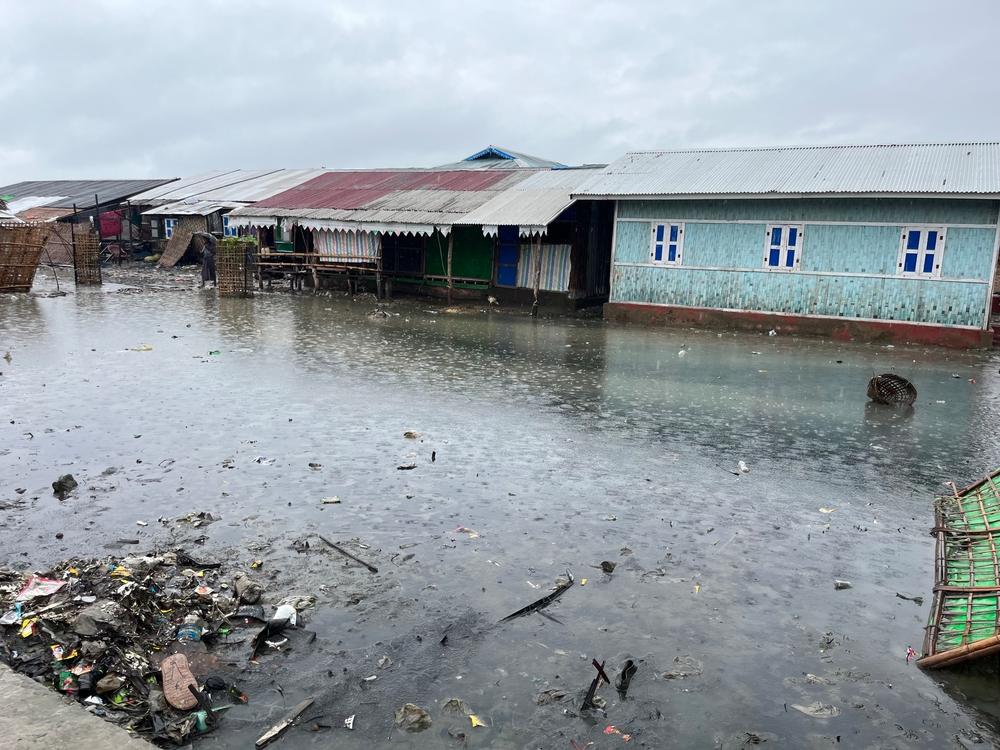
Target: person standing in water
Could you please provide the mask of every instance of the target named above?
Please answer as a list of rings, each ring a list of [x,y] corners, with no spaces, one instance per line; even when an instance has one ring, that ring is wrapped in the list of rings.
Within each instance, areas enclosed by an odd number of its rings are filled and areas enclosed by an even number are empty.
[[[203,241],[201,282],[199,288],[204,288],[207,281],[211,281],[214,289],[217,285],[216,268],[216,238],[212,235],[202,235]]]

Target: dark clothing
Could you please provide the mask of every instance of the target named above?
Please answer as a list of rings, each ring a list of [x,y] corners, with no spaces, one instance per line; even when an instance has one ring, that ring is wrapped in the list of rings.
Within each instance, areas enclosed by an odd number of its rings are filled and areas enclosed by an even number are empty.
[[[216,282],[216,264],[215,260],[216,248],[216,242],[213,236],[209,235],[203,238],[202,261],[202,272],[201,277],[203,285],[206,281]]]
[[[216,282],[216,270],[215,255],[214,251],[210,252],[207,247],[203,255],[201,279],[203,283],[207,281]]]

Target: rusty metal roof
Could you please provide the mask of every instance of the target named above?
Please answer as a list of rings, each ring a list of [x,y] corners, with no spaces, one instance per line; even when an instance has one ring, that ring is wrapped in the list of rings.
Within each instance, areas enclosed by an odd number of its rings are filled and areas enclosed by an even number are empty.
[[[652,151],[630,152],[583,185],[574,195],[602,197],[822,195],[1000,195],[1000,143],[996,142],[947,143]]]
[[[231,222],[246,225],[272,224],[275,218],[292,218],[300,225],[307,228],[359,229],[365,231],[430,233],[436,228],[446,230],[461,217],[532,174],[534,170],[357,170],[329,172],[301,185],[231,213]]]

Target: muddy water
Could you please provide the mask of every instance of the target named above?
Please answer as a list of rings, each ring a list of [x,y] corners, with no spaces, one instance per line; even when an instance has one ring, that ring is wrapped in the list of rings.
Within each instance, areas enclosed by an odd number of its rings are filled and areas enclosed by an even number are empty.
[[[972,481],[999,463],[1000,377],[995,354],[843,345],[787,338],[617,327],[593,320],[543,320],[409,300],[385,305],[389,317],[372,317],[372,300],[276,293],[249,300],[220,300],[181,274],[146,279],[135,294],[115,283],[57,298],[0,298],[0,346],[12,359],[0,362],[0,500],[18,504],[0,512],[2,563],[36,567],[75,555],[115,554],[117,538],[139,538],[144,546],[184,543],[202,555],[261,560],[270,596],[309,592],[319,600],[303,617],[318,639],[247,665],[238,646],[227,650],[222,669],[251,693],[251,704],[230,710],[221,729],[198,742],[204,748],[242,748],[305,695],[317,701],[280,747],[457,747],[462,732],[472,748],[618,747],[623,737],[603,732],[611,724],[645,747],[742,747],[755,736],[786,747],[944,747],[973,731],[994,740],[995,677],[923,673],[903,659],[908,645],[920,648],[932,580],[931,500],[947,480]],[[615,676],[626,657],[640,665],[626,700],[605,686],[606,716],[578,712],[595,657]],[[913,378],[921,395],[912,413],[877,409],[865,403],[866,379],[889,369]],[[380,568],[375,576],[313,545],[298,553],[292,542],[316,533],[350,544]],[[497,625],[503,616],[542,596],[566,570],[578,581],[548,612]],[[392,712],[406,701],[428,708],[435,723],[419,735],[392,730]],[[62,503],[51,496],[50,481],[66,471],[80,479],[81,489]],[[489,727],[480,729],[440,708],[451,697],[462,698]],[[169,520],[202,509],[222,519],[193,531]],[[817,702],[838,708],[834,718],[813,718],[792,707]],[[535,697],[547,688],[567,691],[565,701],[538,705]],[[596,568],[603,559],[618,564],[611,576]],[[835,592],[834,578],[850,580],[854,588]],[[895,596],[924,595],[922,607]],[[732,474],[742,459],[751,473]]]

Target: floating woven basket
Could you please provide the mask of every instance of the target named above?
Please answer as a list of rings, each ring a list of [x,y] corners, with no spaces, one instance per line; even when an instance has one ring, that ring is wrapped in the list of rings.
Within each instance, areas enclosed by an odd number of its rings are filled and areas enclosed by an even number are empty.
[[[874,377],[869,382],[867,390],[867,397],[877,403],[892,405],[899,404],[912,405],[917,398],[917,391],[911,382],[900,376],[890,373],[885,373]]]

